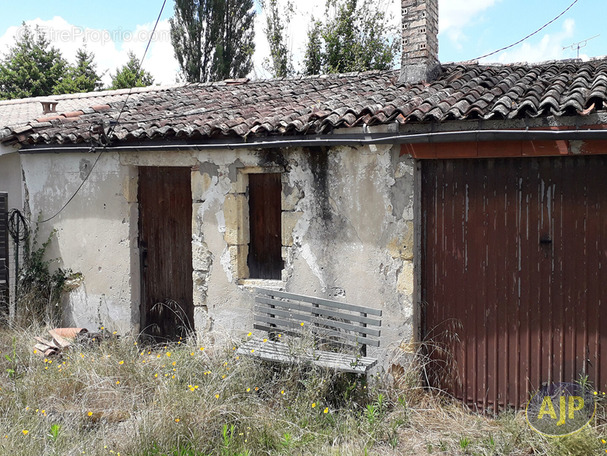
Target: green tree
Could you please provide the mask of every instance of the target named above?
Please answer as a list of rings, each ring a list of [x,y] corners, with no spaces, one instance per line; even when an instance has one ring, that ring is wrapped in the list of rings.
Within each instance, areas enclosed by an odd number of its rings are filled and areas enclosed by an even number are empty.
[[[119,89],[135,87],[146,87],[151,85],[155,82],[153,76],[148,72],[142,69],[139,69],[139,62],[136,55],[132,51],[128,51],[128,61],[125,65],[118,69],[115,75],[112,75],[112,82],[110,88],[113,89]]]
[[[56,86],[54,90],[55,94],[69,93],[90,92],[100,88],[102,84],[101,77],[96,70],[96,65],[93,61],[94,57],[92,53],[88,53],[85,46],[77,51],[76,60],[76,64],[68,68],[66,77]]]
[[[183,77],[189,82],[203,82],[244,77],[251,71],[254,48],[254,0],[175,0],[175,16],[170,19],[171,29],[171,38],[176,58],[179,63]]]
[[[9,99],[39,96],[47,96],[55,93],[55,89],[67,75],[68,63],[62,56],[59,50],[51,46],[45,35],[37,26],[33,32],[30,27],[23,23],[21,36],[0,64],[0,99]]]
[[[266,24],[264,31],[270,47],[270,58],[265,58],[263,64],[264,68],[272,74],[272,76],[280,78],[289,76],[293,74],[292,55],[287,45],[286,29],[290,22],[293,11],[293,6],[290,0],[287,4],[285,9],[279,9],[278,0],[262,0],[262,6],[266,11]]]
[[[392,67],[400,45],[397,30],[391,27],[379,0],[372,2],[367,2],[360,8],[358,4],[358,0],[327,0],[326,7],[326,18],[324,22],[314,21],[308,33],[308,38],[304,60],[304,74],[337,73],[372,70],[386,70]]]

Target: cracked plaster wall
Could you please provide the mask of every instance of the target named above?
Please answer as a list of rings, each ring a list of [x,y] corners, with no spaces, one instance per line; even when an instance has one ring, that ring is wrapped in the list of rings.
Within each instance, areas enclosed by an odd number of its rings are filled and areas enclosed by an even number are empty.
[[[96,330],[101,325],[125,333],[138,325],[138,279],[132,276],[133,247],[136,243],[136,231],[133,233],[131,220],[135,220],[135,230],[137,225],[136,204],[136,184],[129,168],[121,166],[117,153],[105,152],[99,160],[93,172],[72,201],[56,218],[39,226],[38,243],[45,242],[52,230],[56,230],[47,253],[47,259],[58,259],[53,265],[82,273],[82,280],[76,288],[64,297],[64,324]],[[21,156],[33,226],[38,218],[45,219],[57,213],[75,192],[90,170],[96,158],[97,154],[73,153],[69,154],[25,154]]]
[[[193,224],[195,299],[197,310],[197,328],[219,329],[240,337],[252,328],[253,286],[280,287],[292,292],[339,299],[358,304],[381,308],[383,312],[382,347],[378,354],[388,357],[392,349],[411,341],[413,334],[413,244],[414,164],[412,159],[399,156],[399,147],[384,146],[358,148],[344,147],[325,149],[291,149],[280,152],[221,151],[197,154],[198,165],[192,175],[194,202],[194,220]],[[248,227],[247,174],[255,172],[273,172],[283,169],[282,186],[282,251],[285,264],[281,281],[249,280],[246,260],[249,238]]]

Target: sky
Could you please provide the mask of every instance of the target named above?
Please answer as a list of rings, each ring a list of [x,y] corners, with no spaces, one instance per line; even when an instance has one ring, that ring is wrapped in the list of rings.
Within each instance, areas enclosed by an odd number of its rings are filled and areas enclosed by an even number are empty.
[[[74,62],[77,49],[86,44],[88,50],[94,53],[98,71],[104,73],[103,81],[107,85],[118,67],[126,63],[129,49],[141,58],[164,0],[107,0],[103,2],[87,0],[22,0],[10,2],[0,16],[0,59],[7,52],[22,29],[21,23],[40,26],[54,46],[59,49],[68,61]],[[543,26],[564,11],[575,0],[439,0],[439,60],[444,63],[472,60],[514,43]],[[579,57],[585,59],[607,55],[607,32],[602,33],[604,0],[578,0],[571,9],[560,18],[521,44],[481,60],[485,63],[539,62],[549,60]],[[156,82],[164,85],[179,82],[179,70],[170,41],[169,20],[174,10],[174,0],[168,0],[142,68],[152,73]],[[300,68],[308,26],[312,17],[320,18],[324,16],[324,0],[309,0],[305,2],[295,2],[294,17],[289,28],[289,46],[294,56],[295,69]],[[256,48],[252,78],[270,77],[261,64],[269,55],[269,47],[262,32],[266,16],[256,3]],[[400,0],[381,0],[396,26],[400,20]]]

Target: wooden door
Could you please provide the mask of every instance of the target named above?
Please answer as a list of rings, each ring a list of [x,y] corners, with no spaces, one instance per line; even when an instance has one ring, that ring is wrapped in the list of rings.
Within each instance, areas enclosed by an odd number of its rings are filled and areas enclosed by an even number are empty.
[[[189,168],[164,167],[139,167],[139,241],[141,268],[141,329],[143,333],[153,337],[158,342],[174,340],[185,336],[188,331],[193,329],[192,237],[191,227],[192,221],[191,172]]]
[[[586,377],[598,389],[607,389],[607,360],[603,347],[607,347],[607,174],[607,156],[472,160],[440,160],[423,162],[422,194],[423,226],[422,297],[424,308],[424,329],[434,383],[467,402],[483,408],[495,408],[506,405],[522,406],[544,382],[574,382]]]

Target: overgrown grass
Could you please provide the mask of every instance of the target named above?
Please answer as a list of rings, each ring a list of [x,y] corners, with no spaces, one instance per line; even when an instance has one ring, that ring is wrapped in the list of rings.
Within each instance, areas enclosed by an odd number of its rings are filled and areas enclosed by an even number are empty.
[[[418,383],[415,368],[399,377],[398,381],[383,375],[375,376],[367,383],[358,378],[298,366],[280,367],[237,356],[234,349],[238,341],[212,344],[210,339],[190,340],[158,348],[144,347],[131,337],[110,338],[72,347],[62,358],[46,359],[33,351],[33,336],[44,335],[44,328],[0,330],[0,455],[100,455],[173,456],[226,455],[415,455],[436,454],[503,455],[578,455],[605,454],[605,414],[602,406],[593,427],[564,439],[547,439],[530,430],[521,413],[505,413],[494,419],[471,413],[460,404],[442,395],[425,391]]]

